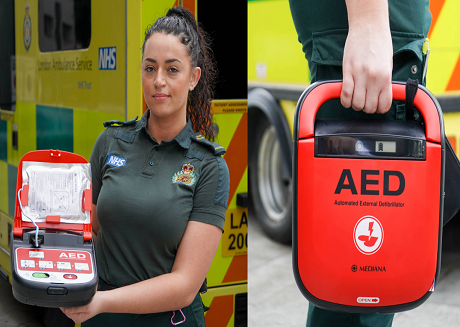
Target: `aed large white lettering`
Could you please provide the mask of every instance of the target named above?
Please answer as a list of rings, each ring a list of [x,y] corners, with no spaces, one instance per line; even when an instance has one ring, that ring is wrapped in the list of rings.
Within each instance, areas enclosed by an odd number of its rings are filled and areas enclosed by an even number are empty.
[[[64,259],[62,258],[69,259],[85,259],[86,257],[86,255],[82,253],[71,253],[65,254],[67,253],[62,252],[59,257],[59,258]]]
[[[393,196],[397,196],[401,195],[404,191],[405,187],[405,180],[404,176],[401,172],[397,171],[383,171],[383,195]],[[379,195],[379,189],[369,189],[368,185],[379,185],[379,179],[372,178],[372,176],[379,176],[380,172],[379,170],[361,170],[361,191],[360,189],[362,195]],[[343,170],[336,188],[334,194],[341,194],[342,190],[350,190],[351,194],[358,194],[356,186],[354,182],[352,174],[350,169],[343,169]],[[390,179],[391,175],[399,179],[399,187],[395,190],[390,190]]]

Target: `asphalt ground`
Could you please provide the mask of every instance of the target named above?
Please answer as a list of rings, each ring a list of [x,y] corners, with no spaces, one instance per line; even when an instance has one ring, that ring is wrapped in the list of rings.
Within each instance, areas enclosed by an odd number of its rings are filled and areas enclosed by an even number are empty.
[[[259,223],[250,213],[249,234],[248,265],[248,319],[249,327],[260,326],[266,327],[275,326],[286,326],[290,327],[305,326],[308,308],[308,302],[299,291],[295,282],[292,267],[292,247],[274,242],[264,235]],[[443,247],[441,259],[441,273],[435,291],[427,301],[416,309],[396,314],[393,323],[393,327],[455,327],[460,326],[460,218],[457,217],[444,228]]]

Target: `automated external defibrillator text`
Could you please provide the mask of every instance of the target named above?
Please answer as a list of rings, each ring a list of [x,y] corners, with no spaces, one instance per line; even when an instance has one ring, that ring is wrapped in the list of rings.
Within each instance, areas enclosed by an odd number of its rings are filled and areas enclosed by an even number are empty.
[[[335,200],[333,205],[346,206],[355,206],[376,207],[397,207],[401,208],[404,207],[405,203],[401,202],[391,201],[393,202],[385,201],[341,201]]]

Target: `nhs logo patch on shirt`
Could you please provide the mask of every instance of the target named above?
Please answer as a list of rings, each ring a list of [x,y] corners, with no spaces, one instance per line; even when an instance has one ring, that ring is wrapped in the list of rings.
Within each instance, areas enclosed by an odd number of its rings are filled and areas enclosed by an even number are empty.
[[[101,47],[103,48],[99,48],[99,70],[116,70],[116,47]]]
[[[117,167],[123,166],[125,165],[127,160],[124,158],[120,158],[114,155],[110,154],[109,155],[108,160],[106,164],[111,165]]]

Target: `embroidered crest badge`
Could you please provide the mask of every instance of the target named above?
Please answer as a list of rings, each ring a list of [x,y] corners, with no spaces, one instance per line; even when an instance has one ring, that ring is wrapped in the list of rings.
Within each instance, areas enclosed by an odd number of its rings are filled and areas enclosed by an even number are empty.
[[[172,181],[174,183],[182,184],[190,186],[194,184],[196,180],[196,176],[194,172],[194,166],[189,163],[182,166],[182,170],[174,174]]]

